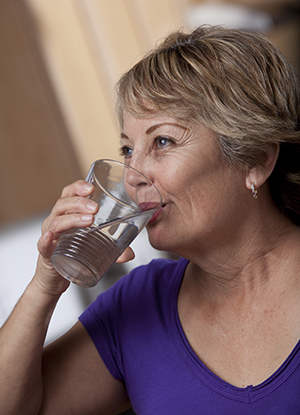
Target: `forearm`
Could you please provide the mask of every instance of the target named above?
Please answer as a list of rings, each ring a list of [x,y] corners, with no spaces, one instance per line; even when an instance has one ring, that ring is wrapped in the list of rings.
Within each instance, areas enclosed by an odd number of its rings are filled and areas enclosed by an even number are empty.
[[[39,413],[43,398],[42,357],[44,341],[50,319],[56,304],[61,295],[68,287],[70,282],[60,276],[52,266],[51,257],[55,248],[57,241],[62,233],[75,227],[90,226],[99,207],[96,203],[91,209],[88,197],[93,191],[93,186],[83,181],[78,181],[64,188],[61,197],[54,206],[50,214],[43,223],[42,230],[42,235],[37,245],[40,254],[38,260],[36,273],[7,321],[0,331],[0,415],[35,415]]]
[[[20,414],[24,415],[28,414],[33,415],[38,413],[42,400],[42,394],[43,388],[41,370],[41,363],[44,341],[50,319],[58,299],[58,297],[50,296],[40,291],[35,285],[33,280],[27,288],[9,318],[0,331],[0,413],[4,415],[12,414],[16,415]]]

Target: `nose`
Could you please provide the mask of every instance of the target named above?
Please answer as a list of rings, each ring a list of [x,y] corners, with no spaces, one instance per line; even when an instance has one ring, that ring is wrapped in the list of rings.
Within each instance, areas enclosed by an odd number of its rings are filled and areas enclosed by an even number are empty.
[[[126,191],[128,195],[135,203],[141,210],[147,210],[156,208],[161,205],[161,196],[159,192],[149,179],[141,172],[129,165],[125,173],[124,180],[124,184]]]
[[[130,167],[131,167],[139,172],[147,178],[150,182],[154,182],[154,176],[155,168],[151,155],[146,152],[145,153],[145,148],[140,148],[142,149],[135,148],[133,154],[130,159],[129,163]],[[135,179],[138,180],[138,178],[136,175]],[[141,179],[142,175],[140,178]]]
[[[147,186],[147,185],[151,185],[150,181],[142,172],[138,171],[135,167],[129,166],[128,166],[127,170],[126,168],[124,179],[125,185],[132,187],[136,189]]]

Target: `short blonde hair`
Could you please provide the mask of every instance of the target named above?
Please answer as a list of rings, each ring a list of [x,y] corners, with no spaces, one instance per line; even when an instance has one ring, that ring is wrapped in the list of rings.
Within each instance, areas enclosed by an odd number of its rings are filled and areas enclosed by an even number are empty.
[[[219,27],[200,27],[190,33],[179,31],[171,34],[156,48],[149,53],[122,77],[117,85],[117,113],[121,124],[123,110],[137,117],[146,117],[158,112],[167,114],[175,118],[192,121],[203,125],[216,132],[223,155],[230,165],[238,167],[247,166],[252,167],[264,163],[266,152],[270,144],[280,144],[281,148],[278,161],[269,181],[273,197],[278,206],[293,219],[293,210],[300,216],[300,180],[299,83],[292,67],[274,45],[263,35],[243,30],[236,30]],[[295,221],[300,224],[300,219]]]

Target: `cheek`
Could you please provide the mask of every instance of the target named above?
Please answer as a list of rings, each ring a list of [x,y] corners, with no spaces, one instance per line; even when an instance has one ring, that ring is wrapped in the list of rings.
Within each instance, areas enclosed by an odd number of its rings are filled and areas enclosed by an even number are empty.
[[[220,168],[212,172],[195,174],[188,179],[185,183],[182,181],[180,189],[178,187],[178,196],[177,200],[180,201],[180,206],[184,214],[185,220],[192,228],[199,223],[209,229],[213,224],[218,222],[231,211],[232,212],[235,206],[233,185],[231,178],[231,172],[225,169]]]
[[[224,192],[227,193],[227,188],[230,187],[230,181],[231,171],[216,157],[214,158],[210,155],[198,157],[194,151],[194,157],[186,157],[182,157],[172,158],[172,162],[166,163],[156,171],[158,183],[163,192],[165,197],[168,197],[179,206],[186,211],[191,213],[198,209],[213,209],[214,205],[218,204],[219,199]]]

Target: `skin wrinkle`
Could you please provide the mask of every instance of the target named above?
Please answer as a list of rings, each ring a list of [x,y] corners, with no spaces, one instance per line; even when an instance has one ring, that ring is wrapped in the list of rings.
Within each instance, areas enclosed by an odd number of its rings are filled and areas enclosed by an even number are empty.
[[[205,181],[201,181],[203,188],[198,189],[198,184],[195,192],[191,191],[190,193],[193,193],[193,197],[198,203],[187,203],[189,211],[185,216],[193,223],[193,219],[197,224],[197,218],[199,215],[199,207],[206,208],[206,204],[205,200],[207,200],[206,193],[210,190]],[[184,134],[180,135],[180,145],[183,146],[181,151],[179,152],[178,163],[182,162],[182,151],[186,151],[185,147],[186,145],[191,154],[195,151],[192,146],[189,150],[189,148],[193,143],[194,139],[197,144],[199,139],[197,136],[193,136],[189,128],[188,128]],[[136,160],[140,158],[140,154],[146,155],[145,154],[143,140],[141,144],[140,140],[139,140],[135,142],[134,152]],[[169,145],[161,152],[159,156],[155,156],[155,161],[159,162],[161,156],[166,157],[166,163],[168,163],[168,159]],[[216,170],[227,167],[226,163],[222,162],[220,165],[220,161],[216,166],[212,163],[209,163],[212,174],[216,168]],[[222,209],[222,204],[221,199],[217,198],[216,197],[215,202],[216,212]],[[183,192],[181,195],[180,191],[177,197],[178,201],[183,202],[187,202],[185,199],[186,196]],[[231,182],[235,175],[236,171],[231,169],[227,169],[230,174],[228,181]],[[177,158],[178,141],[177,140],[175,155],[173,149],[171,152],[173,160]],[[178,179],[178,186],[181,187],[181,181],[184,175],[180,174],[175,177]],[[223,161],[223,157],[219,159],[220,153],[219,148],[215,143],[214,151],[218,149],[217,159]],[[142,163],[145,169],[145,164],[150,163],[150,161],[146,158]],[[184,170],[188,170],[190,163],[188,160],[185,167],[184,165]],[[214,219],[211,215],[211,213],[208,214],[212,217],[209,218],[209,223],[213,223]],[[195,245],[195,250],[194,254],[196,255],[200,247]],[[210,232],[210,228],[206,228],[204,232]],[[164,135],[169,135],[169,132],[163,131]],[[224,241],[230,246],[230,241]],[[205,174],[211,173],[206,169]],[[227,202],[232,203],[230,197]],[[222,246],[224,242],[222,239],[220,245]],[[198,178],[201,179],[202,172]],[[127,137],[130,135],[123,133]],[[174,134],[170,136],[174,139]],[[230,255],[228,255],[230,258],[231,254],[227,249]],[[184,240],[187,238],[183,235]],[[129,140],[131,146],[132,144],[130,140]],[[196,200],[195,197],[198,192]],[[223,189],[220,187],[220,191]],[[216,194],[218,191],[216,188]],[[158,135],[160,132],[158,130]],[[200,169],[199,173],[202,171]],[[208,186],[211,186],[211,182],[210,184]],[[172,163],[171,166],[172,169]],[[137,167],[137,165],[134,166]],[[163,201],[166,202],[166,200]]]
[[[216,176],[217,172],[223,169],[229,172],[229,170],[223,161],[215,135],[215,134],[201,126],[195,124],[184,122],[183,126],[185,129],[183,133],[178,131],[178,127],[169,126],[168,123],[153,133],[154,135],[148,138],[141,136],[145,133],[136,133],[132,136],[123,128],[123,135],[130,138],[121,139],[121,145],[127,146],[135,151],[130,151],[130,155],[133,155],[133,160],[125,158],[126,162],[137,168],[142,167],[147,176],[147,166],[154,162],[159,166],[162,161],[167,166],[169,170],[163,169],[164,173],[173,180],[177,180],[175,189],[182,187],[181,181],[186,180],[185,177],[189,170],[191,165],[197,165],[201,161],[198,159],[196,164],[194,159],[196,155],[195,151],[200,152],[198,155],[205,159],[205,167],[200,165],[200,172],[194,171],[198,176],[193,175],[193,181],[188,194],[176,191],[176,196],[177,200],[188,207],[189,211],[180,219],[185,221],[185,218],[195,218],[195,224],[199,213],[199,208],[193,207],[194,203],[189,203],[187,199],[192,196],[197,202],[195,206],[201,206],[207,198],[206,194],[211,186],[202,179],[203,173],[201,169],[205,168],[205,176]],[[169,144],[157,152],[153,146],[152,148],[151,158],[145,157],[146,151],[149,147],[148,140],[152,140],[161,135],[164,137],[169,137],[175,142]],[[213,139],[210,143],[202,144],[199,140],[198,133],[195,135],[195,128],[199,128],[200,134],[203,134],[202,130],[208,132]],[[211,151],[218,158],[214,162],[210,162],[205,155],[200,154],[204,151],[206,153]],[[201,183],[202,188],[195,184],[197,177],[202,180]],[[137,124],[140,119],[133,118]],[[164,203],[168,201],[165,196]],[[149,130],[149,124],[145,130]],[[150,126],[152,121],[149,118]],[[179,166],[182,171],[178,170]],[[160,180],[158,177],[158,185]],[[181,126],[183,121],[180,121]]]
[[[286,236],[284,232],[280,240],[276,243],[276,234],[274,234],[273,250],[264,256],[265,262],[261,264],[259,260],[255,261],[262,274],[269,273],[262,278],[259,284],[255,284],[255,279],[247,278],[240,286],[233,290],[224,290],[223,285],[219,293],[222,297],[216,298],[215,292],[209,293],[205,287],[190,290],[189,308],[184,320],[188,319],[194,322],[192,326],[196,330],[195,334],[189,328],[186,334],[197,356],[216,374],[226,380],[228,376],[224,375],[224,369],[220,371],[220,362],[214,360],[214,347],[218,344],[230,345],[232,341],[236,350],[240,350],[241,354],[231,358],[227,357],[226,367],[230,367],[231,375],[239,379],[253,379],[252,367],[257,367],[257,354],[264,356],[264,344],[269,341],[271,331],[274,345],[278,345],[273,351],[272,359],[266,362],[267,369],[270,374],[282,364],[297,342],[299,329],[293,332],[295,337],[291,339],[290,324],[283,323],[282,319],[278,319],[278,315],[285,315],[284,311],[287,301],[292,307],[291,301],[295,302],[295,286],[285,281],[290,281],[290,275],[286,275],[286,280],[274,279],[271,287],[269,284],[274,276],[274,269],[278,268],[282,259],[277,256],[285,242]],[[194,340],[194,334],[197,340],[197,327],[201,327],[202,339],[200,343]],[[209,335],[205,331],[204,320],[210,328]],[[289,254],[290,250],[285,249],[281,257]],[[235,385],[246,388],[247,382]],[[293,279],[298,281],[297,285],[299,288],[299,279],[296,275]],[[206,348],[209,347],[210,352],[207,357]],[[227,356],[224,348],[224,358]],[[212,342],[210,338],[218,340]],[[206,343],[210,345],[202,348]],[[220,278],[216,283],[220,284]],[[280,333],[280,341],[277,337]],[[198,320],[197,316],[202,316]]]
[[[198,285],[197,292],[207,292],[207,289],[210,288],[210,301],[214,303],[214,293],[219,293],[228,299],[236,290],[238,295],[240,291],[250,294],[251,292],[255,298],[256,293],[269,282],[272,275],[270,269],[274,268],[274,262],[279,262],[277,255],[285,241],[285,235],[282,235],[282,230],[276,231],[270,241],[261,241],[260,245],[248,254],[248,260],[245,266],[245,256],[244,251],[248,244],[251,246],[252,240],[256,241],[260,231],[258,225],[250,240],[242,246],[235,252],[228,256],[226,261],[222,263],[221,267],[217,268],[208,274],[202,268],[194,271],[194,283]],[[243,256],[242,260],[238,259],[241,252]],[[257,281],[257,275],[264,277]],[[248,277],[244,280],[244,276]],[[208,267],[211,268],[211,263]],[[201,273],[201,278],[198,277]],[[213,287],[217,288],[214,291]]]

